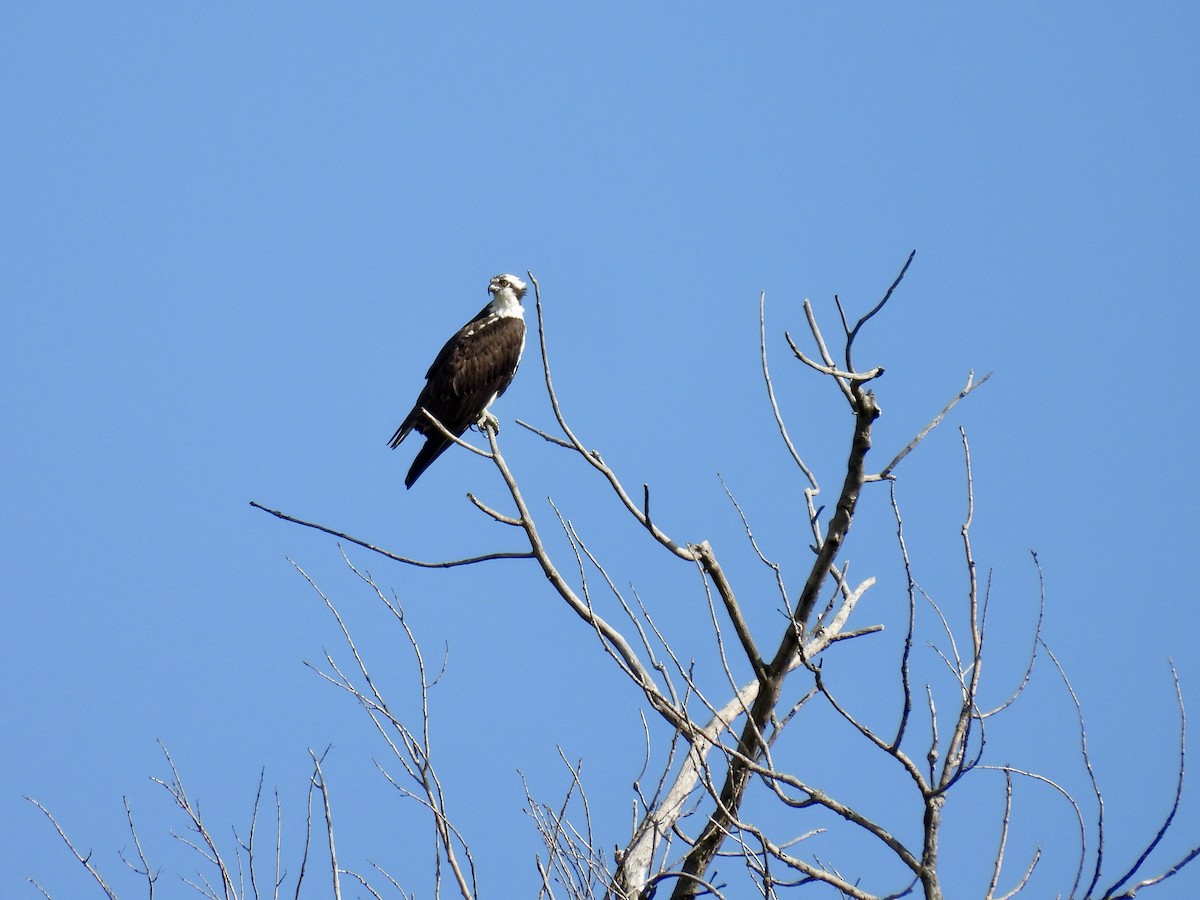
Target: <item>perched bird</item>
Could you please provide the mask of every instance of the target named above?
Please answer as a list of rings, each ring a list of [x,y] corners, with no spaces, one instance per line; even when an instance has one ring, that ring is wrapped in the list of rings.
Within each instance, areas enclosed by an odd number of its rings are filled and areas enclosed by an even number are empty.
[[[428,370],[425,384],[413,408],[391,438],[389,444],[394,450],[413,429],[427,438],[417,455],[404,481],[409,489],[417,479],[453,442],[420,411],[425,409],[455,437],[492,416],[487,409],[507,388],[514,378],[524,348],[526,329],[521,301],[526,291],[526,283],[513,274],[500,274],[492,278],[487,289],[493,299],[445,344]]]

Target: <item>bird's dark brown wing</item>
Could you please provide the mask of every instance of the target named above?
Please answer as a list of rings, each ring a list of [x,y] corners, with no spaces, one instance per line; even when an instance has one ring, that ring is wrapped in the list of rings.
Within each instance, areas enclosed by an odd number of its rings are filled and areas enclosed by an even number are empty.
[[[428,371],[426,383],[412,410],[393,436],[390,445],[395,448],[413,428],[428,439],[415,460],[406,481],[408,487],[452,442],[421,414],[421,408],[426,409],[451,433],[457,436],[477,422],[491,401],[502,394],[511,382],[519,362],[525,335],[524,320],[514,317],[485,316],[475,318],[446,343]]]

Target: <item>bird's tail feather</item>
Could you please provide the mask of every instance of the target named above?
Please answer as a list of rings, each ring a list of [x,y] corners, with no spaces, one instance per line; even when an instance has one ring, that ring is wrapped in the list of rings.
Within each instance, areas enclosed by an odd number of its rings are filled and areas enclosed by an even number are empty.
[[[451,441],[441,436],[428,438],[416,456],[405,478],[406,489],[410,488],[425,470],[451,445]]]
[[[389,442],[389,447],[393,449],[397,448],[400,444],[411,431],[412,427],[407,420],[402,425],[398,427]]]

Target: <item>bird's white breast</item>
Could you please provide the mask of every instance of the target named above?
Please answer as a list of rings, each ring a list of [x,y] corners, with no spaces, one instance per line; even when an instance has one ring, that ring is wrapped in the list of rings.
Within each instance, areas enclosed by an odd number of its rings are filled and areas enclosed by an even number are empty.
[[[495,293],[489,307],[490,314],[500,318],[524,318],[524,311],[512,288],[503,288]]]

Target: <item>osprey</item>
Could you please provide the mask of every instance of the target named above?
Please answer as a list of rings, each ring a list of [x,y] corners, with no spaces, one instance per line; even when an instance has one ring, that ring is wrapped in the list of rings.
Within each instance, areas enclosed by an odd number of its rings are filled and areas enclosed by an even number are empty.
[[[389,444],[394,450],[413,429],[427,438],[417,455],[404,481],[409,489],[417,479],[453,442],[421,412],[426,409],[451,434],[459,436],[469,427],[493,418],[487,409],[507,388],[513,380],[524,348],[526,329],[521,302],[527,284],[513,274],[500,274],[492,278],[487,289],[493,299],[444,345],[427,372],[425,384],[413,408],[391,438]]]

